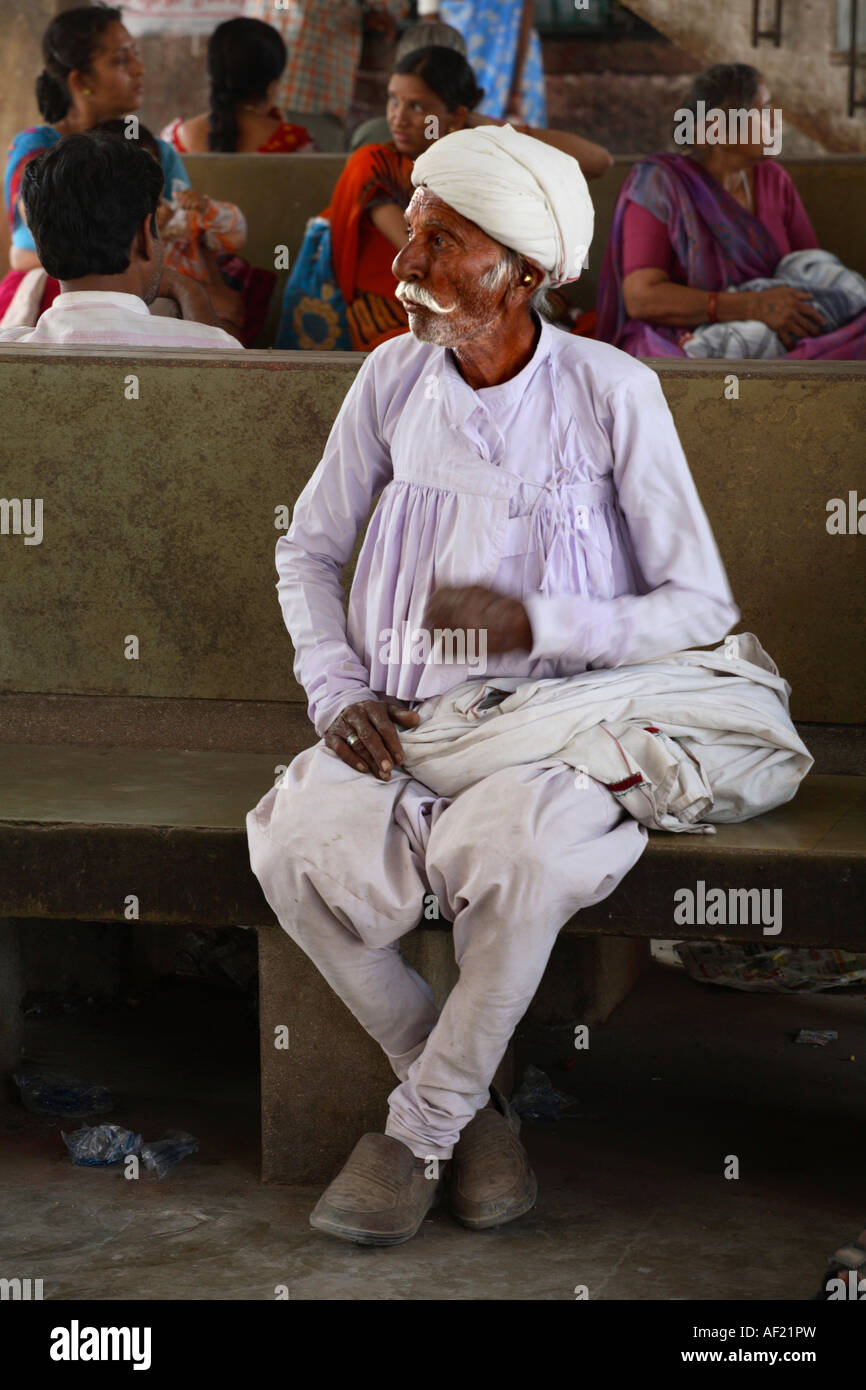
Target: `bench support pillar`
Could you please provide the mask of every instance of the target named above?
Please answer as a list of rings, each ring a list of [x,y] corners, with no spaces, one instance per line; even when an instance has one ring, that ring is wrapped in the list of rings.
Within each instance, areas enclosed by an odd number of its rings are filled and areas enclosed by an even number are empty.
[[[575,1025],[595,1026],[604,1023],[631,991],[651,961],[651,940],[647,938],[584,936],[563,932],[557,940],[546,972],[519,1030],[521,1059],[543,1065],[557,1057],[572,1055]]]
[[[24,988],[18,922],[0,918],[0,1074],[9,1075],[18,1068],[23,1037],[23,1018],[22,1007]]]

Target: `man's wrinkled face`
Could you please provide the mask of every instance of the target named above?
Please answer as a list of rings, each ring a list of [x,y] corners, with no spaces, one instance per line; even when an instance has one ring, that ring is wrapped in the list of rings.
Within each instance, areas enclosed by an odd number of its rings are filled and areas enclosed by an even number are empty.
[[[417,189],[405,213],[410,238],[393,261],[392,271],[399,281],[396,293],[408,313],[410,330],[417,339],[450,348],[481,335],[499,315],[508,286],[505,280],[495,288],[485,288],[478,280],[498,265],[506,254],[505,248],[427,189]]]

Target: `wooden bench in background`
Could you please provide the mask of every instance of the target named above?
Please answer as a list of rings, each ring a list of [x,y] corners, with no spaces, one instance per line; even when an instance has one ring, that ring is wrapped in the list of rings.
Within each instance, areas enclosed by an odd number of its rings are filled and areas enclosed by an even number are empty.
[[[342,154],[260,155],[203,154],[183,156],[193,187],[214,197],[234,202],[242,208],[248,223],[248,242],[242,254],[256,266],[274,270],[276,246],[287,246],[292,266],[302,243],[306,222],[327,207],[346,158]],[[792,176],[824,248],[836,254],[847,266],[866,275],[866,242],[861,231],[866,222],[866,155],[780,160]],[[569,287],[568,297],[585,309],[594,309],[599,269],[610,230],[617,195],[635,158],[620,155],[605,176],[589,184],[596,215],[595,232],[587,268],[576,285]],[[273,346],[279,321],[282,291],[289,272],[281,270],[268,316],[257,347]]]
[[[352,354],[184,353],[39,350],[10,345],[0,348],[4,496],[44,499],[43,543],[26,547],[21,536],[1,535],[5,601],[0,611],[2,779],[0,786],[0,963],[7,1014],[7,1048],[14,1054],[15,942],[33,920],[114,922],[123,931],[170,933],[179,927],[244,925],[259,930],[263,1177],[270,1181],[319,1182],[330,1176],[360,1132],[381,1126],[393,1078],[380,1053],[273,919],[248,866],[243,818],[291,757],[314,741],[275,594],[275,508],[290,509],[320,456],[332,420],[362,360]],[[604,1019],[645,964],[652,935],[763,941],[760,926],[674,928],[674,890],[704,880],[709,886],[783,889],[784,929],[773,943],[865,947],[866,800],[863,537],[827,533],[827,502],[861,483],[865,364],[655,363],[743,613],[740,629],[755,631],[793,685],[792,711],[818,761],[795,801],[771,815],[706,837],[653,835],[645,855],[611,899],[578,916],[561,935],[536,1002],[587,1023]],[[441,923],[421,921],[405,950],[442,996],[453,980],[450,936]],[[131,892],[139,898],[140,923],[125,921],[123,902]],[[274,1050],[274,1027],[289,1025],[290,1051]],[[725,399],[724,382],[735,370],[740,399]],[[125,399],[128,374],[139,377],[139,399]],[[138,660],[123,656],[128,635],[139,638]]]

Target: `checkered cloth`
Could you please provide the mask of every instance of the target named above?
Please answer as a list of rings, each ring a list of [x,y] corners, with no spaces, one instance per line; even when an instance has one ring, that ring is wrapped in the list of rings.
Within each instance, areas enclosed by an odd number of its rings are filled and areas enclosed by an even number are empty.
[[[287,64],[279,85],[276,102],[285,111],[312,114],[333,114],[344,120],[351,103],[362,43],[362,15],[364,11],[386,12],[397,22],[408,17],[409,0],[369,0],[363,4],[358,0],[289,0],[288,8],[276,8],[273,0],[245,0],[245,14],[270,24],[281,33],[288,50]]]

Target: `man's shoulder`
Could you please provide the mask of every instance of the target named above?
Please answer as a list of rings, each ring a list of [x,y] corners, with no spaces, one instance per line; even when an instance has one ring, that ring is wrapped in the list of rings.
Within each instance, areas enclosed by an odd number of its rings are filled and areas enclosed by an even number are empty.
[[[177,335],[167,334],[165,339],[169,344],[182,345],[228,350],[245,351],[244,344],[219,327],[184,320],[184,333],[182,341]],[[154,316],[150,316],[150,322],[158,321]],[[166,321],[177,325],[178,320]]]
[[[409,331],[387,340],[373,349],[368,358],[381,366],[400,370],[415,360],[425,360],[431,356],[443,352],[442,348],[430,343],[422,341]]]
[[[419,390],[419,383],[424,383],[423,390],[429,391],[428,378],[437,381],[447,351],[443,347],[421,341],[408,333],[386,341],[369,353],[355,379],[351,394],[351,409],[373,415],[380,437],[390,446],[393,432]],[[437,388],[433,385],[431,395],[439,395]]]
[[[376,347],[368,356],[365,364],[367,371],[373,375],[378,388],[387,388],[388,385],[415,379],[442,356],[444,349],[416,338],[410,331],[390,339]]]
[[[155,338],[169,346],[180,348],[189,347],[211,348],[229,350],[244,350],[243,344],[218,326],[150,313],[146,315],[130,310],[118,308],[113,316],[118,327],[129,331],[131,340],[141,337]]]
[[[553,342],[553,349],[561,368],[567,373],[571,370],[585,380],[590,381],[595,389],[606,395],[650,388],[658,381],[657,374],[637,358],[608,343],[555,329],[556,336]]]

